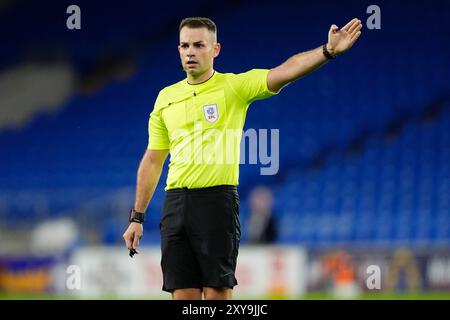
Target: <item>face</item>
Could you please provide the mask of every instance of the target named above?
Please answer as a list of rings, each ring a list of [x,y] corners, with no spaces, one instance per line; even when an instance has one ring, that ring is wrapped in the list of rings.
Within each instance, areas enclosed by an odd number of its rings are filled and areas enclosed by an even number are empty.
[[[220,51],[220,44],[216,42],[215,35],[206,28],[195,28],[183,27],[180,33],[180,43],[178,48],[183,69],[190,75],[194,77],[200,76],[209,70],[213,68],[213,62],[215,57],[217,57]]]

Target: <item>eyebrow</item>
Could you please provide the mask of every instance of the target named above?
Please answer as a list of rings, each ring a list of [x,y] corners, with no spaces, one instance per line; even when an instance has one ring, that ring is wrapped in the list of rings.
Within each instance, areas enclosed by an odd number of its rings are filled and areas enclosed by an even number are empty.
[[[200,44],[205,42],[202,40],[200,41],[195,42],[192,44],[196,45],[194,44]],[[181,45],[186,44],[190,44],[187,42],[182,42],[180,43]]]

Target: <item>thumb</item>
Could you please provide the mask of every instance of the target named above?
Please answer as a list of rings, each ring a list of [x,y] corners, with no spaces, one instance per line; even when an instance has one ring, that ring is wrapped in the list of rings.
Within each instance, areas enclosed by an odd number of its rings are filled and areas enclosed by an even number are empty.
[[[333,34],[339,29],[337,25],[334,24],[330,27],[329,34]]]

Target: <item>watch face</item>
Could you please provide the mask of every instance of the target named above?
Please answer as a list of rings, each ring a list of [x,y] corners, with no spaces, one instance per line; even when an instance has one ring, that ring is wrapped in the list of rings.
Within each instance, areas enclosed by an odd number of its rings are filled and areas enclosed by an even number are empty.
[[[134,222],[143,223],[145,219],[145,215],[142,213],[136,212],[134,209],[130,211],[130,215],[129,220],[130,222]]]

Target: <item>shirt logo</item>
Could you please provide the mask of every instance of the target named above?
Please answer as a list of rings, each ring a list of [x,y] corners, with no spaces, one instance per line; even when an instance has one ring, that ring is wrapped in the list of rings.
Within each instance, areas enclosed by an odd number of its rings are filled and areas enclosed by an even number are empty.
[[[216,122],[218,120],[219,116],[217,106],[217,104],[209,104],[211,105],[207,105],[203,106],[205,119],[209,122],[212,123]]]

